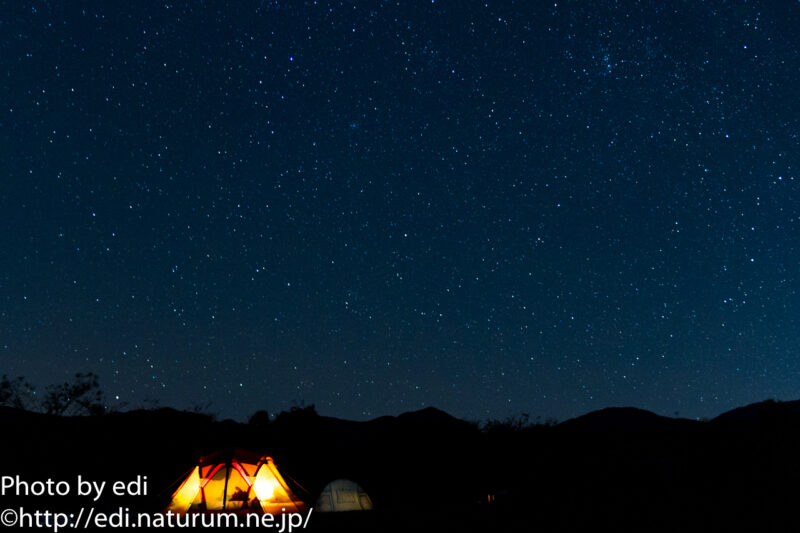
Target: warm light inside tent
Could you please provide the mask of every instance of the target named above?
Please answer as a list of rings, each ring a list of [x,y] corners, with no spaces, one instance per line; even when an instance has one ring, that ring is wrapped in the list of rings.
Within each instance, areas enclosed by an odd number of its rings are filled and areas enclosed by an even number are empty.
[[[206,478],[202,485],[202,488],[205,488],[212,479],[216,474],[224,465],[222,464],[218,464],[209,472],[211,473],[206,474]]]
[[[234,467],[241,476],[243,480],[247,483],[248,487],[252,485],[249,480],[247,474],[243,468],[239,463],[235,462],[233,464]]]
[[[200,484],[200,478],[199,467],[196,466],[187,478],[173,496],[172,500],[168,509],[174,512],[181,512],[189,508],[199,490]]]
[[[265,469],[261,469],[253,485],[257,498],[261,501],[267,501],[273,498],[275,491],[278,486],[277,482],[273,479],[271,479],[265,474]]]
[[[250,453],[239,451],[240,457],[232,457],[226,461],[223,456],[220,461],[211,462],[216,456],[201,459],[200,466],[194,468],[189,476],[177,490],[168,508],[176,513],[229,511],[236,512],[254,512],[259,511],[272,514],[288,512],[301,512],[305,504],[295,497],[270,458],[265,456],[257,459]]]

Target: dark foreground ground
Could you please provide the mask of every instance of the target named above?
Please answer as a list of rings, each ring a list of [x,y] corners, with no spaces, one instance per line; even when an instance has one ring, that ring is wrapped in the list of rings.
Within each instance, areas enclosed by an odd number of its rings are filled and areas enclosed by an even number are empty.
[[[324,484],[341,476],[358,481],[371,495],[376,511],[335,515],[311,514],[308,531],[591,531],[611,528],[616,531],[797,531],[800,521],[800,403],[765,402],[733,411],[707,422],[665,418],[637,409],[607,409],[556,425],[495,424],[486,430],[433,409],[365,422],[351,422],[317,416],[312,410],[299,410],[270,423],[240,424],[167,409],[73,418],[51,417],[4,408],[0,412],[0,476],[17,476],[24,482],[66,481],[71,491],[67,496],[15,496],[9,487],[0,499],[0,514],[7,509],[32,511],[118,513],[120,509],[153,514],[163,509],[180,481],[202,455],[235,446],[271,455],[298,495],[312,505]],[[108,483],[101,498],[76,495],[78,475],[84,480]],[[114,481],[144,493],[143,478],[147,477],[146,494],[115,496],[111,492]],[[42,527],[24,530],[54,531],[53,523],[39,522]],[[107,530],[135,530],[110,524]]]

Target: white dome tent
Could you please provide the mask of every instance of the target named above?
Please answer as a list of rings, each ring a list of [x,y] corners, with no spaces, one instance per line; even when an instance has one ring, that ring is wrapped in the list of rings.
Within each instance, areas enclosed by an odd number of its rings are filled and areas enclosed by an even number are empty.
[[[314,510],[318,512],[364,511],[373,509],[373,505],[369,496],[360,485],[351,480],[345,479],[337,479],[325,486],[317,500]]]

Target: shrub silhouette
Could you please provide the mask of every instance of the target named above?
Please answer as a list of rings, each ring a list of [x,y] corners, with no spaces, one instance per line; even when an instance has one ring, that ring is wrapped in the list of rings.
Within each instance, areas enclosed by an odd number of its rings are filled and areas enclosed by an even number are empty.
[[[21,376],[14,379],[9,379],[7,375],[3,375],[0,379],[0,406],[6,406],[26,410],[30,410],[35,402],[35,388]]]
[[[312,405],[301,407],[295,406],[291,407],[289,411],[283,411],[278,414],[275,421],[278,424],[304,424],[318,418],[319,416],[315,408],[315,404],[310,404]]]
[[[248,422],[251,426],[262,427],[268,425],[270,422],[270,417],[268,411],[264,410],[259,410],[254,413],[249,418]]]
[[[42,404],[42,410],[47,414],[62,416],[99,415],[105,413],[105,407],[103,401],[103,395],[99,387],[97,374],[91,373],[82,374],[77,373],[73,382],[69,382],[58,385],[52,385],[47,388]]]

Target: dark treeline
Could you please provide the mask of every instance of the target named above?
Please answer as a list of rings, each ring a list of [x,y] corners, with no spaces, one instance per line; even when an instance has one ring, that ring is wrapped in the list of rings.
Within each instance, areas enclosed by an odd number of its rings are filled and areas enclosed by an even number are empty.
[[[94,373],[76,373],[73,381],[48,386],[43,394],[38,394],[36,387],[27,381],[24,377],[10,378],[4,374],[0,380],[0,406],[7,406],[24,410],[54,415],[74,416],[83,415],[99,415],[107,411],[102,391],[100,390],[98,378]]]
[[[237,447],[272,456],[298,495],[312,505],[323,486],[335,478],[351,478],[367,489],[376,507],[375,513],[343,519],[348,531],[410,531],[579,530],[608,528],[642,531],[757,531],[790,529],[798,524],[794,507],[800,492],[796,480],[800,471],[800,402],[767,401],[731,411],[709,421],[668,418],[633,408],[606,409],[558,424],[522,416],[480,424],[460,420],[434,408],[363,422],[346,421],[319,415],[313,405],[295,407],[274,416],[255,408],[247,423],[216,419],[208,414],[159,409],[107,412],[102,416],[53,416],[78,410],[22,411],[8,390],[26,391],[25,381],[3,379],[0,424],[4,431],[0,473],[31,479],[72,479],[79,474],[113,482],[146,474],[151,489],[145,498],[104,498],[95,505],[112,509],[122,505],[151,512],[163,509],[173,491],[202,455]],[[314,516],[312,531],[336,529],[333,517]],[[84,502],[62,497],[47,504],[69,510]],[[94,380],[81,377],[78,381],[90,384],[88,398],[98,398]],[[98,413],[81,408],[83,414]]]

